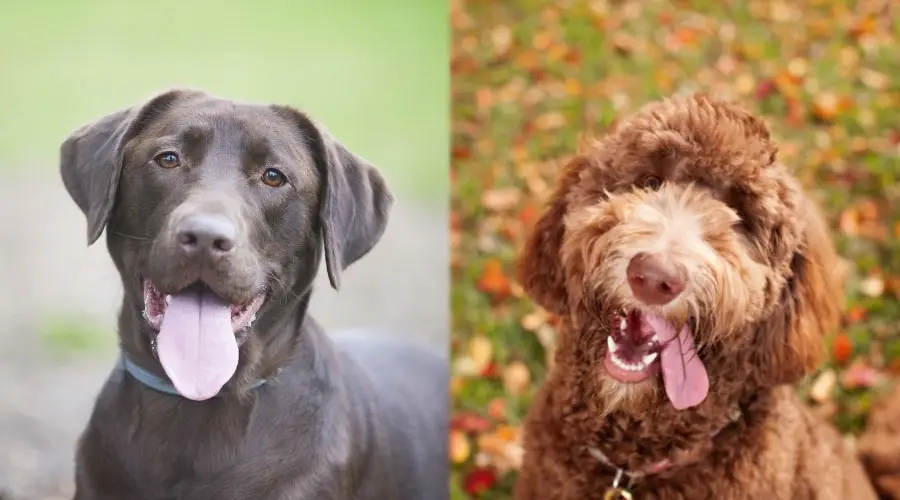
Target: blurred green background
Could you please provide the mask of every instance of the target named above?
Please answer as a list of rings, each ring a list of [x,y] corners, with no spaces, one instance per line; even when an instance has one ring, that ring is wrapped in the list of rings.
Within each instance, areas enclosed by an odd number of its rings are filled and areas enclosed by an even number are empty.
[[[299,106],[326,124],[341,140],[383,168],[395,188],[424,199],[446,200],[449,105],[448,53],[450,37],[446,2],[413,0],[268,1],[264,2],[210,0],[134,2],[108,0],[62,1],[10,1],[3,1],[0,30],[0,168],[55,168],[58,143],[71,129],[99,115],[133,103],[169,86],[188,85],[234,99],[285,103]]]

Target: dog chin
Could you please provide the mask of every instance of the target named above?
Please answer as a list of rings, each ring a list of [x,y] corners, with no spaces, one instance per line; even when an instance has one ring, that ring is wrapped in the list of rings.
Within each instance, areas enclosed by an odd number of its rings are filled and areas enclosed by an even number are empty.
[[[620,411],[635,414],[646,413],[666,402],[662,394],[659,377],[652,377],[636,383],[628,382],[622,382],[612,377],[601,368],[604,371],[600,375],[600,388],[599,399],[603,402],[602,413],[608,414]]]

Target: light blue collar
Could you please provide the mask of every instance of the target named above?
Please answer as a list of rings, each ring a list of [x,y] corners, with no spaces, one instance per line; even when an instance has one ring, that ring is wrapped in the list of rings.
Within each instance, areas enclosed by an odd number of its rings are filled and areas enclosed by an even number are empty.
[[[162,393],[183,397],[177,390],[172,383],[167,380],[157,376],[141,367],[132,361],[123,353],[119,359],[119,366],[121,367],[139,382],[152,389]],[[251,385],[250,390],[255,389],[268,382],[268,379],[258,379]],[[218,397],[223,393],[219,392],[215,397]]]

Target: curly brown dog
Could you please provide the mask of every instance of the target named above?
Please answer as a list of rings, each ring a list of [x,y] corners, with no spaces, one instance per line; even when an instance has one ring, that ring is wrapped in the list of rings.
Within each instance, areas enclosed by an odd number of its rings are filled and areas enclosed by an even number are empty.
[[[872,407],[867,423],[866,431],[858,442],[858,452],[881,497],[886,500],[900,500],[900,385],[895,385],[892,390]]]
[[[875,493],[859,461],[835,429],[809,412],[790,386],[818,364],[824,335],[837,325],[844,295],[837,256],[818,210],[786,168],[776,161],[777,148],[763,122],[738,106],[699,95],[650,103],[566,166],[550,205],[526,243],[520,262],[519,280],[536,303],[563,319],[555,365],[530,410],[525,427],[525,463],[515,492],[518,500],[655,499],[875,499]]]

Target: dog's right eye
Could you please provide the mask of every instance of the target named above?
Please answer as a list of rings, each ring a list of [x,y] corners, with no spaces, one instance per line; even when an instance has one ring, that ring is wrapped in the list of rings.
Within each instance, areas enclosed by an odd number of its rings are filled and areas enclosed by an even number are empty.
[[[172,152],[164,152],[159,154],[154,158],[154,162],[161,167],[169,169],[174,168],[180,166],[180,158],[176,153]]]
[[[285,184],[287,180],[284,174],[278,170],[274,168],[268,168],[263,172],[262,179],[263,183],[270,187],[279,187]]]
[[[656,190],[660,188],[662,184],[662,179],[658,178],[660,177],[650,175],[645,177],[641,179],[640,184],[644,189]]]

